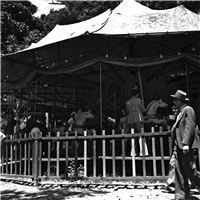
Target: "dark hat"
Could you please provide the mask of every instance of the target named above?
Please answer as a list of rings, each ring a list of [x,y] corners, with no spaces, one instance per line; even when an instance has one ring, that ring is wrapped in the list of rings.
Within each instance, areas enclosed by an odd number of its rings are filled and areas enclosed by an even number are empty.
[[[140,90],[138,89],[132,89],[131,94],[133,96],[134,96],[140,93]]]
[[[170,95],[170,96],[180,100],[183,101],[190,101],[188,100],[190,99],[186,98],[187,94],[186,92],[180,90],[176,90],[178,91],[174,94],[176,95]]]

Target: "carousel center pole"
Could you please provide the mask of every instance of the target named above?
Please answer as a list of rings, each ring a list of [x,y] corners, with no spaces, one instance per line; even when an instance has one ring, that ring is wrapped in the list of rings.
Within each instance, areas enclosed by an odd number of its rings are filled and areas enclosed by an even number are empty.
[[[189,85],[189,81],[188,68],[186,58],[185,60],[185,64],[186,78],[187,90],[189,101],[190,104],[190,92]]]
[[[101,69],[102,71],[101,67],[102,69],[101,64],[100,62],[100,118],[101,132],[103,128],[102,123],[102,72]]]
[[[75,75],[73,71],[73,111],[75,111]]]
[[[35,93],[35,97],[34,110],[34,122],[36,120],[36,116],[37,106],[37,92],[38,80],[36,80],[36,84]]]
[[[144,100],[143,91],[141,77],[141,73],[140,68],[138,68],[138,72],[139,82],[141,95],[142,101],[144,105]]]

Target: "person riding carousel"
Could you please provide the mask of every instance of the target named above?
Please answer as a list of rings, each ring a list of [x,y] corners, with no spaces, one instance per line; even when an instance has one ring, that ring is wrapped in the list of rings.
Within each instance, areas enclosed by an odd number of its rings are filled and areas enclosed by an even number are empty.
[[[128,133],[131,133],[131,129],[134,129],[134,133],[141,133],[141,129],[144,128],[144,118],[143,114],[145,113],[145,108],[142,101],[139,96],[140,96],[140,91],[138,85],[136,85],[132,90],[131,95],[131,99],[125,102],[126,106],[127,121],[128,127]],[[142,156],[143,152],[142,147],[141,137],[139,140],[139,146],[138,143],[138,138],[135,138],[135,151],[133,148],[133,150],[136,156],[137,155]],[[147,146],[145,141],[145,147],[144,152],[145,156],[149,156]],[[128,147],[129,149],[130,144],[130,140],[128,140],[127,148]],[[128,152],[130,151],[128,150],[127,150]]]

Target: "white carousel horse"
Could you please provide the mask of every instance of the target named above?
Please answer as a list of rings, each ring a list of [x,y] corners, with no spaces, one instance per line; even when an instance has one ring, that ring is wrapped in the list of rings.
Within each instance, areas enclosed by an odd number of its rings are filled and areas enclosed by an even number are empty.
[[[152,123],[154,125],[162,125],[163,128],[166,128],[167,126],[167,120],[164,118],[160,118],[158,115],[157,111],[159,107],[162,107],[163,108],[168,106],[168,104],[166,103],[161,99],[157,100],[154,100],[152,101],[147,105],[145,113],[146,115],[144,119],[144,123]]]
[[[166,129],[168,124],[167,125],[167,121],[163,116],[159,116],[159,112],[158,114],[157,111],[159,107],[164,108],[165,108],[169,105],[166,103],[162,101],[164,100],[160,99],[158,100],[154,100],[152,101],[147,105],[145,113],[147,115],[144,117],[144,121],[145,129],[148,129],[147,124],[149,124],[155,126],[155,125],[162,126],[163,129]],[[148,151],[148,147],[152,145],[150,143],[147,136],[145,143],[145,156],[149,154],[148,153],[151,148]],[[140,149],[142,149],[142,144],[141,137],[139,141]],[[140,150],[140,154],[141,156],[141,152]]]
[[[94,118],[94,116],[91,112],[90,109],[89,111],[83,112],[78,113],[75,117],[74,120],[74,122],[72,128],[73,131],[77,131],[78,134],[82,134],[83,135],[84,133],[85,128],[86,130],[86,123],[85,125],[86,119],[90,119]]]

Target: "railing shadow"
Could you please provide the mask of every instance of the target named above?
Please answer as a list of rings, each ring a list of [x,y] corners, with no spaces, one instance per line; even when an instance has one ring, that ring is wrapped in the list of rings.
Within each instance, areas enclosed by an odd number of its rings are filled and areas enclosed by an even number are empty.
[[[51,189],[47,188],[40,188],[32,187],[31,192],[30,189],[28,189],[26,191],[26,185],[25,187],[24,185],[23,190],[15,189],[8,189],[1,192],[1,198],[2,200],[13,199],[57,199],[61,200],[62,199],[66,199],[70,197],[83,198],[92,197],[98,195],[110,193],[107,191],[95,190],[90,188],[84,189],[70,189],[66,187],[61,188],[57,188],[53,187]]]

